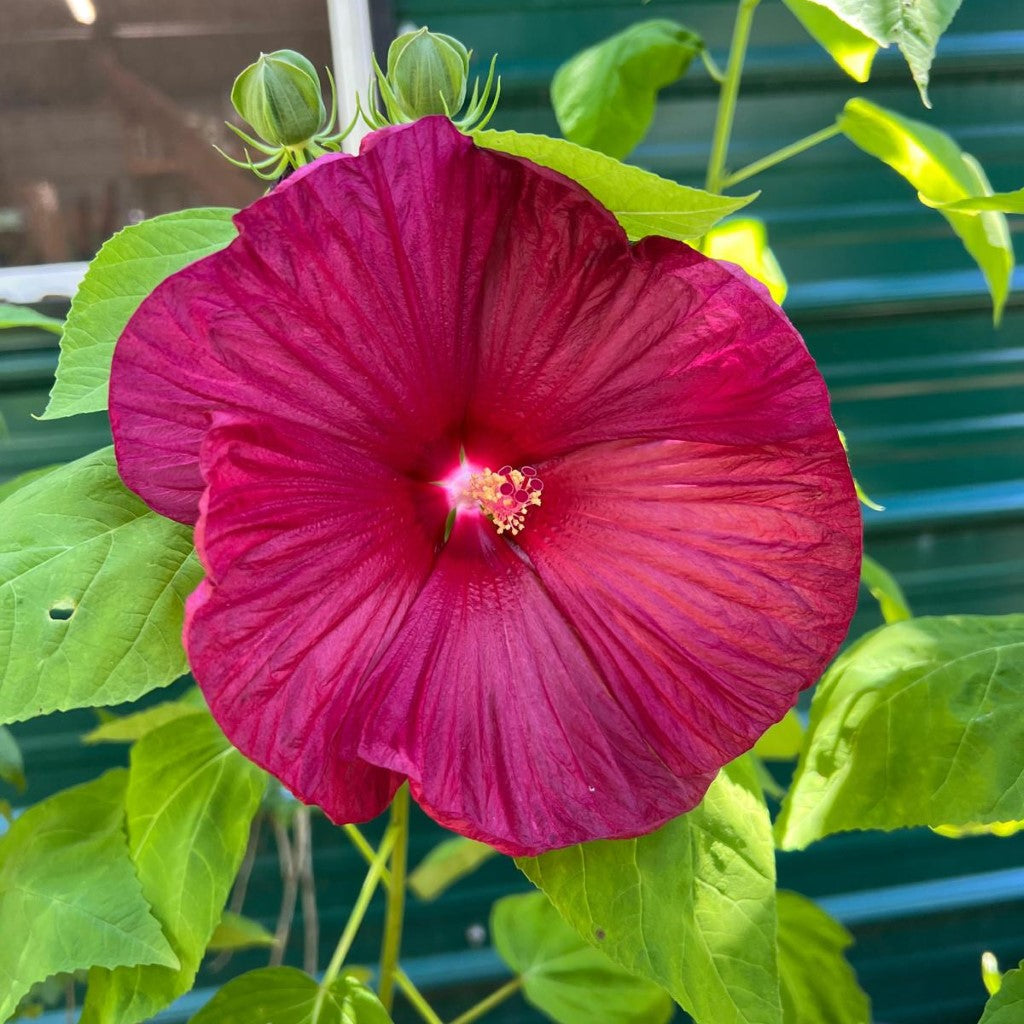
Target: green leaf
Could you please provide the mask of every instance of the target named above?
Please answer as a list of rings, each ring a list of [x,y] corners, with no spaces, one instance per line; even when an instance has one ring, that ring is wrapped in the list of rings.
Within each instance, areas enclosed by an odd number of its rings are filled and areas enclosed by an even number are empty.
[[[999,990],[987,1002],[979,1024],[1019,1024],[1024,1017],[1024,960],[1018,968],[1009,970],[1003,977]]]
[[[60,466],[52,465],[27,471],[0,484],[0,503],[16,491],[38,479]]]
[[[24,766],[21,752],[15,739],[9,729],[0,724],[0,780],[13,786],[20,791],[24,790],[26,782],[24,772]]]
[[[674,1009],[669,995],[655,984],[628,972],[583,940],[561,917],[542,892],[504,897],[492,909],[490,928],[497,953],[522,980],[523,994],[529,1003],[560,1024],[664,1024],[672,1015]]]
[[[435,899],[462,878],[471,873],[499,852],[484,843],[459,836],[441,841],[424,858],[408,878],[408,885],[418,898],[428,901]]]
[[[242,950],[243,949],[274,946],[276,942],[274,935],[259,922],[225,909],[207,945],[207,951],[213,952]]]
[[[794,892],[780,890],[777,895],[779,967],[785,1024],[871,1024],[870,1002],[858,983],[855,974],[843,954],[854,941],[848,931],[813,902]]]
[[[58,334],[62,334],[63,322],[58,319],[44,315],[29,307],[16,305],[0,302],[0,329],[10,328],[31,327],[42,329]]]
[[[225,247],[237,234],[230,217],[237,211],[225,208],[198,208],[159,216],[122,229],[104,244],[93,259],[74,298],[63,333],[55,384],[42,419],[53,419],[106,409],[109,372],[115,343],[131,317],[146,296],[167,277],[200,258]]]
[[[128,773],[118,768],[95,780],[57,794],[24,811],[0,842],[0,919],[18,934],[15,942],[11,930],[0,944],[0,1019],[5,1021],[32,986],[53,974],[99,965],[110,968],[136,964],[160,964],[171,970],[178,961],[147,904],[131,863],[124,833],[124,797]]]
[[[251,820],[256,812],[265,784],[265,775],[229,744],[211,717],[205,711],[172,721],[144,736],[132,747],[126,805],[130,853],[142,888],[180,963],[180,968],[142,967],[91,971],[81,1024],[131,1024],[149,1018],[191,987],[202,956],[215,929],[247,845]]]
[[[684,76],[694,58],[704,46],[700,37],[676,22],[666,19],[653,19],[635,24],[573,56],[556,71],[551,87],[552,104],[561,130],[569,141],[617,158],[625,157],[645,136],[654,115],[658,91]]]
[[[779,304],[784,301],[788,288],[784,274],[774,254],[768,245],[766,227],[762,221],[752,218],[741,218],[728,221],[713,228],[706,237],[703,251],[711,257],[735,263],[767,287],[774,301]]]
[[[342,974],[326,989],[304,972],[292,967],[269,967],[243,974],[224,985],[207,1005],[191,1018],[190,1024],[313,1024],[391,1024],[391,1019],[375,995],[352,975]]]
[[[755,755],[763,760],[776,761],[790,761],[796,759],[802,749],[805,730],[795,709],[790,709],[781,721],[771,727],[762,735],[753,748]]]
[[[894,576],[879,563],[865,554],[862,559],[861,572],[861,582],[869,591],[879,604],[882,615],[887,624],[911,619],[913,615],[902,589]]]
[[[567,141],[534,134],[488,130],[473,133],[474,140],[482,146],[525,158],[559,172],[575,180],[592,194],[596,200],[612,212],[630,238],[635,239],[654,234],[685,241],[702,237],[720,220],[751,202],[758,193],[742,197],[726,197],[681,185],[639,168],[621,163],[613,158]]]
[[[802,848],[818,838],[843,830],[986,823],[1024,819],[1024,779],[1018,766],[1024,743],[1024,697],[1020,668],[1024,654],[1024,615],[917,618],[884,626],[858,641],[835,661],[817,686],[811,707],[808,739],[776,826],[783,849]]]
[[[161,703],[145,710],[122,716],[113,716],[82,737],[83,743],[90,744],[109,742],[134,742],[163,725],[178,718],[193,714],[205,707],[199,689],[191,689],[185,696],[175,701]]]
[[[665,988],[699,1024],[780,1024],[782,1018],[776,957],[775,866],[770,821],[751,763],[742,758],[723,769],[698,807],[650,834],[636,839],[599,841],[555,851],[516,862],[581,936],[617,963]]]
[[[845,72],[861,84],[869,80],[873,60],[879,48],[878,43],[868,35],[843,20],[827,7],[814,0],[784,0],[785,4],[806,30],[828,53]]]
[[[931,106],[927,94],[930,69],[939,39],[948,27],[960,5],[961,0],[813,0],[884,48],[895,42],[906,60],[925,106]]]
[[[919,194],[919,198],[926,205],[933,206],[941,211],[949,210],[970,213],[979,213],[987,211],[995,211],[1007,214],[1024,214],[1024,188],[1011,192],[971,196],[951,202],[937,204],[929,197]]]
[[[118,476],[111,447],[60,467],[14,492],[3,502],[0,538],[0,722],[19,721],[56,710],[112,704],[134,699],[183,675],[188,669],[181,642],[184,601],[203,576],[193,552],[190,529],[153,513],[123,486]]]
[[[978,195],[992,195],[992,189],[984,171],[971,155],[964,152],[949,135],[921,122],[903,117],[861,98],[855,98],[848,101],[838,120],[839,127],[855,145],[891,166],[918,191],[939,205]],[[939,209],[984,273],[993,300],[994,320],[999,322],[1008,292],[1014,265],[1014,254],[1005,215],[995,211],[973,214]]]

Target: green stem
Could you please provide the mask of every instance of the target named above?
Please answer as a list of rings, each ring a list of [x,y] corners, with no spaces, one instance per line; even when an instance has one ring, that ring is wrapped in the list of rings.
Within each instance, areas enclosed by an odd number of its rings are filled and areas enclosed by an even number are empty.
[[[724,75],[711,54],[705,47],[701,47],[700,54],[703,63],[709,75],[714,81],[720,85],[724,82]]]
[[[404,784],[395,795],[391,807],[389,828],[397,835],[391,858],[391,878],[387,893],[387,902],[379,968],[379,984],[378,995],[386,1011],[390,1014],[393,1005],[395,974],[397,969],[402,933],[404,914],[408,844],[410,799],[408,784]]]
[[[395,979],[398,986],[410,1004],[427,1024],[443,1024],[441,1019],[422,995],[402,968],[398,967],[395,972]]]
[[[706,185],[707,191],[721,192],[725,175],[725,166],[743,67],[754,13],[759,0],[740,0],[735,23],[724,80],[721,89],[707,172]]]
[[[842,130],[838,124],[833,124],[779,149],[727,176],[721,182],[722,188],[728,188],[778,164],[840,134]]]
[[[376,852],[371,844],[355,824],[344,824],[343,829],[355,848],[363,857],[368,864],[372,864],[376,856]],[[381,883],[386,887],[390,886],[390,872],[385,869],[380,874]]]
[[[384,866],[400,837],[396,829],[390,827],[385,834],[380,847],[376,853],[368,871],[344,929],[324,975],[318,995],[315,1010],[319,1011],[319,1005],[331,985],[338,975],[350,949],[384,871]],[[318,1019],[317,1012],[313,1012],[313,1020]]]
[[[521,978],[515,978],[453,1020],[450,1024],[470,1024],[483,1016],[492,1009],[513,995],[521,988],[522,982]]]

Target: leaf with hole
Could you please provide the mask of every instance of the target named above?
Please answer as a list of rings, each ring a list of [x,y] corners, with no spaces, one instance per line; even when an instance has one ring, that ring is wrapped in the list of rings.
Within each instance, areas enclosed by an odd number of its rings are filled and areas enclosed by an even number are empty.
[[[353,975],[343,974],[325,987],[303,972],[291,967],[268,967],[244,974],[224,984],[207,1005],[191,1018],[190,1024],[321,1024],[391,1024],[391,1019],[376,996]]]
[[[117,473],[112,450],[108,448],[53,470],[14,492],[3,503],[3,529],[0,533],[0,722],[19,721],[57,710],[122,703],[166,684],[188,671],[181,640],[184,601],[202,577],[188,528],[155,514],[124,487]]]
[[[237,211],[224,208],[198,208],[162,215],[125,228],[106,241],[90,264],[73,301],[63,332],[55,383],[42,419],[53,419],[106,409],[110,364],[117,339],[144,298],[167,277],[200,258],[225,247],[237,234],[230,217]]]
[[[658,986],[623,969],[580,937],[562,918],[542,892],[504,897],[492,908],[490,930],[498,954],[521,979],[524,998],[558,1024],[664,1024],[672,1016],[674,1008],[668,994]]]
[[[567,141],[534,134],[489,130],[472,133],[478,145],[525,158],[554,170],[576,181],[612,212],[629,237],[635,239],[654,234],[685,241],[702,237],[719,221],[753,201],[758,193],[742,197],[727,197],[682,185]]]
[[[662,986],[700,1024],[782,1024],[776,951],[775,866],[770,820],[750,759],[743,758],[723,768],[699,807],[638,839],[599,841],[555,851],[516,862],[581,936],[621,966]]]
[[[969,197],[992,194],[992,189],[983,169],[971,155],[963,151],[949,135],[922,122],[906,118],[861,98],[855,98],[848,101],[838,120],[839,127],[855,145],[893,168],[920,193],[928,197],[950,224],[984,274],[992,298],[994,319],[998,324],[1008,293],[1014,265],[1014,255],[1006,218],[1000,212],[965,213],[940,207],[945,204]]]
[[[1024,747],[1024,703],[1020,667],[1024,651],[1024,615],[923,617],[886,625],[865,636],[837,658],[816,687],[811,707],[808,737],[776,827],[783,849],[797,849],[834,832],[855,829],[980,824],[1024,819],[1024,778],[1020,771],[1020,752]]]
[[[265,785],[265,774],[232,747],[208,713],[200,712],[170,722],[142,737],[132,748],[126,803],[129,849],[141,886],[181,965],[178,969],[154,966],[91,971],[81,1024],[135,1024],[152,1016],[192,987],[200,960],[221,917],[224,905],[247,845],[251,821],[258,807]]]
[[[162,964],[167,971],[177,966],[177,959],[150,910],[132,866],[124,833],[124,800],[128,772],[118,768],[93,781],[59,793],[27,809],[0,840],[0,920],[18,931],[17,941],[0,941],[0,1020],[6,1020],[32,986],[54,974],[100,965],[109,968],[138,964]]]
[[[870,1004],[844,954],[854,941],[847,930],[808,898],[794,892],[780,890],[777,895],[779,966],[785,1024],[871,1024]]]
[[[551,101],[562,133],[570,141],[616,158],[624,158],[646,135],[654,115],[658,92],[684,76],[694,58],[703,48],[702,38],[679,23],[666,19],[652,19],[637,23],[574,55],[555,72],[551,87]]]

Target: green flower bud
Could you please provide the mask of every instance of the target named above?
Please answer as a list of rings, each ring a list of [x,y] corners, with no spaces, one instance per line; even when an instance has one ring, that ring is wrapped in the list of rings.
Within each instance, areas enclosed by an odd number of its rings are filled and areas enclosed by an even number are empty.
[[[455,115],[462,107],[466,99],[470,54],[462,43],[450,36],[431,32],[426,27],[404,34],[394,41],[389,48],[387,66],[387,79],[401,112],[407,120],[438,114]]]
[[[240,73],[234,83],[231,93],[231,101],[239,115],[247,121],[265,141],[275,146],[293,147],[302,145],[317,135],[327,116],[318,76],[311,62],[295,51],[280,50],[269,54],[261,54],[258,60]]]

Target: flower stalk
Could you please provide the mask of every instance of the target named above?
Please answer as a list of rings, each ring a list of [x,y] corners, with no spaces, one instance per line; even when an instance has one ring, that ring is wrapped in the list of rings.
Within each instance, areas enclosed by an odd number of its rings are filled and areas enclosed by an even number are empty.
[[[707,191],[718,193],[725,185],[725,166],[743,68],[754,14],[760,0],[740,0],[735,23],[724,80],[722,83],[706,178]]]
[[[394,990],[404,919],[410,800],[408,784],[404,784],[396,793],[391,804],[389,832],[394,834],[394,845],[392,850],[384,930],[379,966],[380,970],[378,994],[381,1002],[390,1015],[393,1003]]]
[[[320,1002],[338,976],[360,927],[385,869],[385,864],[400,838],[398,830],[389,826],[362,885],[347,922],[324,975],[312,1018],[317,1019]]]
[[[452,1021],[451,1024],[470,1024],[480,1018],[519,991],[522,985],[522,979],[517,977],[508,982]]]
[[[724,178],[721,183],[721,188],[728,188],[773,167],[830,139],[841,133],[842,129],[836,122],[824,128],[806,136],[759,159]]]

